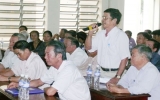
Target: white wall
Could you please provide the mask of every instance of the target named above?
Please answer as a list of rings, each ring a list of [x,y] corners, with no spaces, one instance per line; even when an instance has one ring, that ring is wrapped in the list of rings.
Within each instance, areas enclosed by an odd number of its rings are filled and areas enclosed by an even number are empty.
[[[114,8],[119,9],[120,13],[121,11],[122,16],[121,20],[118,26],[119,28],[123,29],[124,17],[124,1],[126,0],[108,0],[109,5],[107,6],[110,8]]]
[[[60,0],[48,0],[48,3],[46,7],[47,7],[46,10],[47,8],[46,12],[47,10],[46,14],[47,18],[46,16],[47,20],[46,18],[47,22],[46,25],[46,29],[49,30],[54,34],[59,33],[59,26],[60,12]]]

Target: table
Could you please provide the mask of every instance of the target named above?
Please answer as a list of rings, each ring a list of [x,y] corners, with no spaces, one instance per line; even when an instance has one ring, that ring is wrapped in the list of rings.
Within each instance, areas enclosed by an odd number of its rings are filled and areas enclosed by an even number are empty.
[[[112,93],[107,90],[105,84],[100,84],[100,87],[99,88],[95,88],[92,86],[90,87],[91,99],[92,100],[148,100],[148,97],[151,95],[147,94],[136,95],[126,94],[122,94]],[[18,100],[18,97],[15,97],[10,94],[6,93],[2,88],[2,87],[7,85],[10,83],[8,82],[0,82],[0,99],[3,100]],[[36,94],[30,95],[30,99],[28,100],[58,100],[60,99],[55,96],[48,96],[43,93],[40,94]]]
[[[99,88],[95,88],[92,86],[90,87],[91,99],[92,100],[148,100],[148,97],[151,95],[147,94],[134,95],[128,94],[112,93],[107,90],[105,84],[100,84]]]
[[[7,85],[10,83],[8,82],[0,82],[0,100],[18,100],[18,97],[16,96],[12,96],[12,95],[5,92],[2,88],[2,87]],[[48,96],[43,93],[39,94],[34,94],[30,95],[29,100],[58,100],[60,99],[55,96]]]

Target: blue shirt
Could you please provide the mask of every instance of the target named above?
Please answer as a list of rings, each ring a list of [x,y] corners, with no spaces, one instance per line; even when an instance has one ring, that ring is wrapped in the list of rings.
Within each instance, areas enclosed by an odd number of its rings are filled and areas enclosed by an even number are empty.
[[[151,63],[157,67],[160,72],[160,55],[158,53],[154,52],[153,51],[152,56]]]

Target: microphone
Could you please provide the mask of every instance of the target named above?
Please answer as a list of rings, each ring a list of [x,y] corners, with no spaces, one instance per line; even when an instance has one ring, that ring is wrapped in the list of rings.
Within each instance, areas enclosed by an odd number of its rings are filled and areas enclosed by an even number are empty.
[[[90,28],[93,29],[93,27],[88,26],[88,27],[81,29],[84,31],[90,30]],[[101,23],[100,23],[95,24],[99,26],[97,27],[101,26]]]

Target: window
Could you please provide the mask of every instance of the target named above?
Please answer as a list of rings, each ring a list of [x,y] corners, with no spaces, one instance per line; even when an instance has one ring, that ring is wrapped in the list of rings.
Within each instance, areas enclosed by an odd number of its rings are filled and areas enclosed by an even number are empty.
[[[11,35],[16,32],[18,32],[18,29],[20,25],[24,25],[28,27],[28,32],[33,31],[31,30],[36,30],[40,32],[41,34],[45,29],[45,0],[0,0],[0,34],[0,41],[4,41],[4,47],[6,48],[8,45],[9,40]]]
[[[152,31],[156,29],[158,29],[159,25],[158,26],[159,20],[157,14],[159,14],[159,10],[157,8],[159,4],[158,1],[160,0],[125,0],[124,17],[124,31],[127,30],[133,31],[132,32],[133,38],[135,38],[136,40],[137,34],[137,33],[141,32],[147,29],[150,29]],[[132,5],[136,5],[136,7],[131,7]]]
[[[98,21],[99,14],[98,16],[99,10],[99,4],[100,6],[99,0],[60,0],[60,29],[63,28],[67,28],[65,29],[72,30],[81,31],[81,29],[93,23],[97,23]]]

